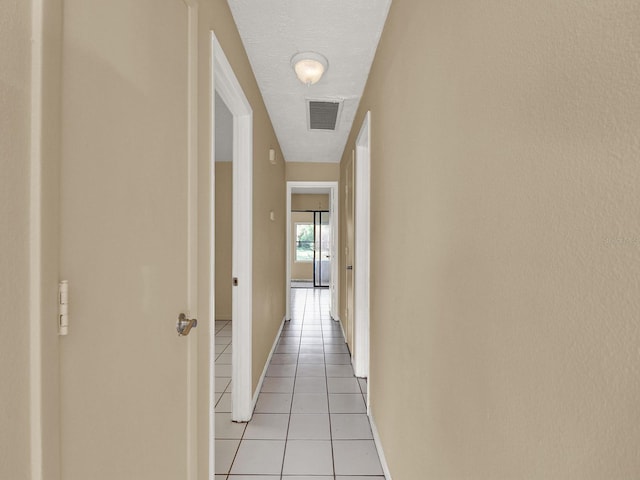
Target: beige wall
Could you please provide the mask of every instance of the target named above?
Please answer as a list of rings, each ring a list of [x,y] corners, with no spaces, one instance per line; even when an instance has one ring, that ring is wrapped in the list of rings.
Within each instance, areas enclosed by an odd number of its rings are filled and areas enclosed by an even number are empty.
[[[636,1],[586,2],[573,0],[490,2],[463,2],[394,1],[345,154],[349,157],[366,110],[372,111],[371,405],[394,480],[435,479],[636,479],[640,471],[640,386],[638,273],[640,268],[640,83],[638,30],[640,10]]]
[[[313,224],[314,220],[314,214],[311,212],[291,212],[291,244],[292,242],[291,277],[292,280],[313,280],[313,262],[299,262],[295,261],[296,243],[297,238],[296,235],[296,223],[309,223]]]
[[[319,211],[329,211],[329,195],[325,194],[292,194],[291,203],[291,211],[304,211],[308,210]]]
[[[2,63],[0,71],[0,132],[0,155],[2,170],[0,177],[0,214],[2,233],[0,237],[0,268],[2,272],[0,290],[0,303],[3,307],[6,329],[11,323],[11,329],[0,335],[0,361],[2,365],[0,380],[0,396],[2,400],[0,411],[0,478],[28,478],[30,474],[29,408],[29,188],[30,102],[30,13],[29,2],[17,1],[0,3],[0,48]]]
[[[232,320],[232,315],[232,187],[232,162],[215,162],[215,316],[216,320]]]
[[[60,104],[61,2],[57,0],[43,0],[41,29],[32,32],[30,2],[11,0],[0,4],[0,120],[0,163],[2,171],[0,193],[0,252],[0,304],[11,327],[0,341],[0,361],[3,366],[0,381],[0,478],[28,478],[32,472],[53,480],[59,478],[58,421],[58,340],[55,320],[58,273],[58,212],[57,208],[60,128]],[[42,45],[41,77],[44,87],[34,97],[39,104],[32,104],[31,63],[31,48],[32,36],[35,45]],[[42,214],[30,222],[30,185],[39,175],[41,184],[39,204]],[[43,261],[34,263],[35,257],[30,257],[30,242],[34,251],[40,254]],[[38,275],[40,279],[30,278],[30,264]],[[32,145],[38,146],[39,153],[30,158]],[[30,428],[33,423],[37,432],[30,442]],[[32,125],[41,132],[38,136],[32,136]]]
[[[339,181],[340,164],[336,163],[293,162],[286,162],[286,181]]]

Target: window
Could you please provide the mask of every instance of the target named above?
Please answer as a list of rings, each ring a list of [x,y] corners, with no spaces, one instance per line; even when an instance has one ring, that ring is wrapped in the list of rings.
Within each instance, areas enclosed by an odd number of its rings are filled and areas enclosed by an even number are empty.
[[[314,258],[314,227],[312,223],[296,223],[296,252],[295,261],[300,262],[312,262]]]

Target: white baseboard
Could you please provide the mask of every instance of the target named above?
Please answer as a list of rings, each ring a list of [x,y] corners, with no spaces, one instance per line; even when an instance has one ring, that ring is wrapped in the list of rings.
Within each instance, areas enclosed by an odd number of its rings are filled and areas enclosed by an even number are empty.
[[[280,337],[286,318],[284,316],[282,321],[273,343],[271,350],[269,354],[261,375],[255,392],[254,393],[252,404],[252,411],[254,410],[263,384],[266,373]]]
[[[377,428],[374,421],[373,416],[369,415],[369,419],[375,444],[380,460],[384,475],[386,480],[392,480],[391,474],[386,460]]]
[[[344,326],[339,316],[336,317],[332,319],[335,319],[333,320],[338,322],[341,328],[341,331],[342,333],[346,344],[346,334],[344,330]]]

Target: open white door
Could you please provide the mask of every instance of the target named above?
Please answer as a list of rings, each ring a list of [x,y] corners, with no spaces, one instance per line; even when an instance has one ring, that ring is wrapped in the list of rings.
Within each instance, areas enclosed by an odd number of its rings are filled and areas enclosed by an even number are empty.
[[[370,112],[367,113],[356,141],[356,151],[354,168],[355,188],[355,214],[354,225],[355,231],[354,274],[354,341],[353,364],[356,377],[369,377],[370,349],[370,167]]]
[[[179,313],[197,317],[197,211],[196,105],[197,65],[197,6],[182,0],[73,0],[65,3],[64,23],[63,157],[61,177],[61,275],[70,285],[70,322],[68,335],[60,340],[61,448],[61,478],[68,480],[156,480],[195,479],[197,474],[196,355],[198,327],[180,338],[175,328]],[[202,419],[199,428],[206,428],[207,419]]]

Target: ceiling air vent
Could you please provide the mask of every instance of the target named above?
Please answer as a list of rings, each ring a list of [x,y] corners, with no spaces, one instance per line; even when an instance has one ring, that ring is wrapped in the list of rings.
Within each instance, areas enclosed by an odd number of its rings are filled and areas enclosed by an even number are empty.
[[[308,100],[309,126],[309,130],[335,130],[342,103],[339,101],[328,101]]]

